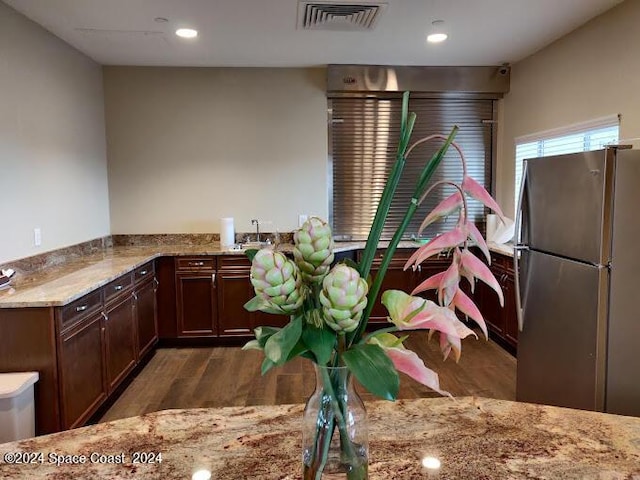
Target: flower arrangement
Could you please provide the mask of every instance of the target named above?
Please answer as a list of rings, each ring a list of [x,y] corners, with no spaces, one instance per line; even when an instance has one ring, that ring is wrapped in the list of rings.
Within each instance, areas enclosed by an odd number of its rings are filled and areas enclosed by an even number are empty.
[[[350,479],[367,479],[366,439],[353,430],[352,398],[347,383],[352,375],[370,392],[384,399],[393,400],[398,396],[400,371],[441,394],[450,395],[440,388],[438,376],[414,353],[403,346],[404,338],[392,333],[420,329],[439,334],[440,347],[445,359],[452,353],[456,361],[460,358],[462,338],[476,334],[455,316],[456,309],[477,323],[486,337],[487,331],[481,313],[459,285],[463,276],[473,287],[477,278],[493,288],[503,303],[500,286],[486,265],[468,249],[471,240],[491,262],[486,242],[476,227],[467,217],[467,196],[477,199],[502,217],[501,210],[485,189],[467,174],[463,152],[453,141],[458,129],[454,127],[449,136],[432,135],[409,145],[416,114],[408,114],[408,91],[403,98],[400,141],[394,166],[382,195],[360,262],[347,261],[331,266],[334,259],[332,233],[329,224],[313,216],[294,235],[294,259],[290,260],[281,252],[271,249],[247,252],[252,260],[251,279],[256,296],[245,305],[245,309],[291,316],[285,328],[259,327],[255,329],[255,338],[243,347],[264,351],[262,374],[301,355],[315,363],[319,386],[318,404],[313,410],[313,432],[304,439],[304,479],[320,479],[327,464],[332,440],[337,443],[340,454],[339,462]],[[397,290],[383,292],[381,300],[389,313],[390,327],[368,333],[366,329],[370,313],[379,294],[383,279],[398,244],[418,207],[435,187],[444,183],[454,186],[455,192],[439,204],[422,222],[420,231],[441,218],[458,213],[458,222],[453,229],[437,236],[416,250],[405,265],[405,271],[444,251],[449,252],[452,262],[448,269],[425,280],[410,294]],[[378,274],[371,280],[370,270],[392,199],[408,156],[417,145],[435,139],[444,140],[443,145],[426,164],[417,181],[413,196],[402,221],[386,249]],[[450,146],[457,150],[462,160],[463,178],[461,184],[445,181],[429,186],[429,180]],[[437,290],[437,303],[415,295],[430,289]]]

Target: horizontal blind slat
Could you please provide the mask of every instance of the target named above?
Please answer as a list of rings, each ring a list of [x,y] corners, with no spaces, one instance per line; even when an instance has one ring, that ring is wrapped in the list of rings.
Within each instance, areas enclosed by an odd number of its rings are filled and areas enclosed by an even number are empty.
[[[333,121],[331,125],[333,173],[333,230],[335,235],[364,240],[368,235],[384,186],[394,164],[399,132],[401,101],[397,99],[344,99],[332,99]],[[492,119],[493,105],[491,100],[449,99],[416,99],[410,101],[409,110],[416,113],[417,119],[412,137],[413,141],[431,134],[448,134],[455,124],[461,128],[455,140],[462,147],[468,162],[468,173],[486,187],[490,182],[491,136],[490,127],[481,122],[486,119]],[[425,164],[441,145],[443,141],[432,141],[418,146],[409,158],[392,204],[383,233],[383,239],[390,239],[403,217],[414,190],[417,179]],[[452,186],[435,189],[420,207],[405,235],[415,235],[422,220],[439,202],[454,191]],[[452,149],[445,157],[432,179],[432,183],[446,178],[458,182],[462,181],[462,170],[459,156]],[[457,218],[450,218],[428,228],[422,236],[432,236],[455,225]],[[481,222],[484,216],[484,207],[473,199],[469,204],[469,214],[472,221]]]

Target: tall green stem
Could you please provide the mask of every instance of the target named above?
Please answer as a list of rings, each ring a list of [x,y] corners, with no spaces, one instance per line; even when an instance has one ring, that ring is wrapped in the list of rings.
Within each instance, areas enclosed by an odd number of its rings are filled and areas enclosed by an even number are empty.
[[[358,327],[349,339],[349,346],[359,341],[366,327],[371,312],[376,301],[385,275],[397,248],[397,246],[417,209],[419,204],[419,201],[430,179],[446,153],[457,133],[458,127],[455,125],[444,144],[432,158],[428,162],[422,172],[417,183],[411,202],[406,212],[400,225],[396,230],[386,250],[376,276],[367,296],[367,305],[364,311]],[[408,149],[411,151],[416,144],[426,141],[425,139],[421,139]],[[386,213],[379,228],[381,233],[386,217]],[[393,189],[390,193],[392,197],[395,192],[395,185]],[[367,266],[361,263],[361,275],[363,268]],[[376,241],[376,247],[379,240],[379,235]],[[433,136],[425,138],[433,138],[441,136]],[[368,241],[366,249],[370,246]],[[375,253],[375,247],[371,249]]]

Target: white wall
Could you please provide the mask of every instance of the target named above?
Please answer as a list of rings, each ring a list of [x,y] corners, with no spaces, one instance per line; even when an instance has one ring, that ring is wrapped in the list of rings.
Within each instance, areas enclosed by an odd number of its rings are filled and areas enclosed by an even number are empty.
[[[261,227],[266,231],[289,231],[297,226],[298,213],[315,214],[327,218],[327,107],[324,69],[200,68],[104,67],[108,159],[112,233],[176,233],[219,232],[219,217],[234,216],[236,231],[253,231],[249,220],[256,218],[274,223]]]
[[[0,1],[0,263],[85,241],[109,234],[109,216],[102,80],[101,67],[85,56],[4,4]],[[35,247],[33,241],[34,226],[42,229],[42,246]]]
[[[513,212],[515,137],[559,127],[618,113],[622,115],[620,134],[621,139],[640,136],[640,0],[627,0],[544,49],[513,66],[510,92],[503,100],[503,112],[502,139],[498,155],[497,190],[498,200],[508,214]],[[640,148],[640,142],[635,141],[634,148]]]

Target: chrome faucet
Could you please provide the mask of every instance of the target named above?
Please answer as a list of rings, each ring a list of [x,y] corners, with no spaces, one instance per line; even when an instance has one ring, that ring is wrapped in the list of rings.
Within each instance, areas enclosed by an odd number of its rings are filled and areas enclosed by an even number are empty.
[[[257,219],[252,219],[251,222],[252,225],[256,225],[256,230],[257,238],[256,240],[259,244],[260,240],[259,221],[258,219]]]

